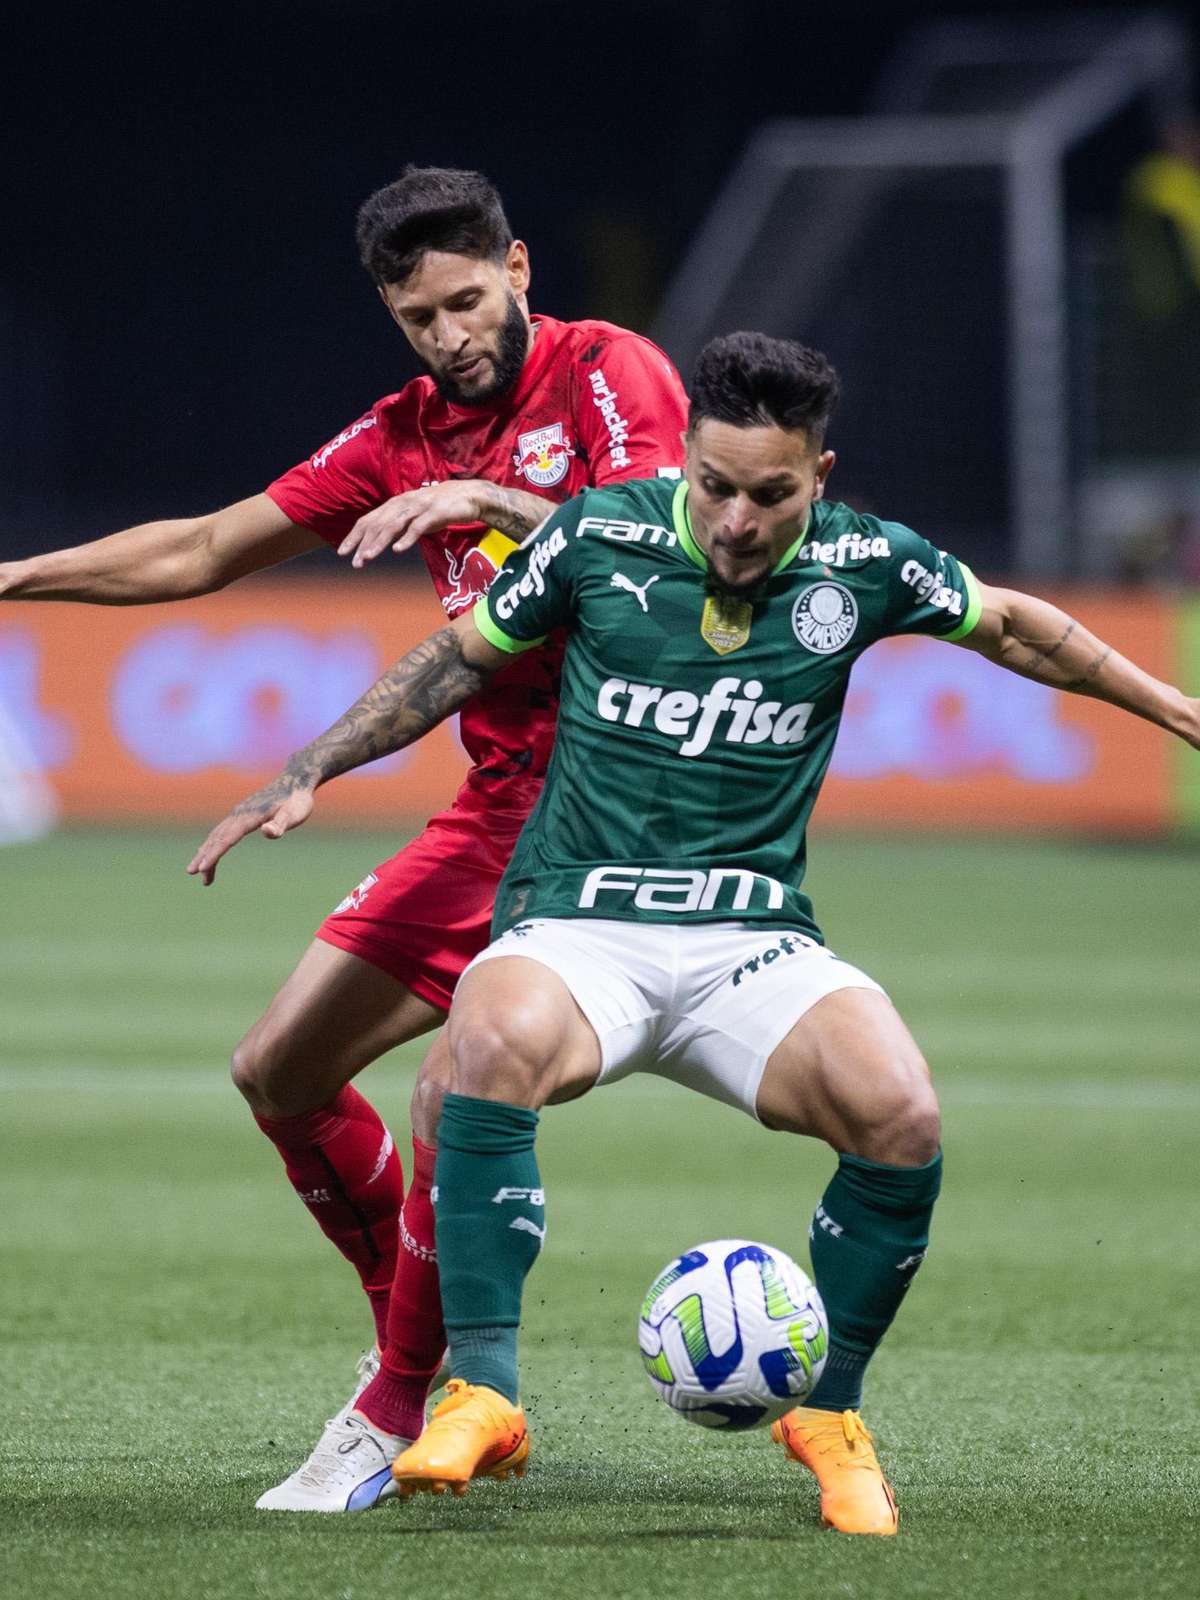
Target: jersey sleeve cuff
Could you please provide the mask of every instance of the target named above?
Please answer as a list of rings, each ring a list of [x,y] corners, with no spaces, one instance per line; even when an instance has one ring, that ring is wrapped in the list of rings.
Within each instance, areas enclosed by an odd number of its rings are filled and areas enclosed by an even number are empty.
[[[974,575],[965,563],[959,562],[959,566],[967,591],[968,602],[966,613],[962,621],[954,630],[940,636],[945,642],[955,642],[969,635],[977,625],[982,614],[983,605],[980,587]]]
[[[472,620],[477,630],[485,640],[499,650],[512,654],[518,654],[543,643],[546,635],[530,640],[515,639],[503,632],[497,625],[491,616],[486,598],[478,601],[472,612]]]

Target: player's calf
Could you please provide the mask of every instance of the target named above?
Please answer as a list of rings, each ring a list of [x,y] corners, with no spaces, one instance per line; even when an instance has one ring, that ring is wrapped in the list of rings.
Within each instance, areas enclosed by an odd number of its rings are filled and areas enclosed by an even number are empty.
[[[255,1122],[280,1153],[290,1183],[324,1234],[356,1269],[371,1305],[377,1343],[385,1343],[388,1305],[396,1269],[399,1218],[404,1196],[403,1170],[392,1135],[371,1106],[351,1085],[344,1086],[329,1105],[300,1116],[277,1119],[256,1115]]]

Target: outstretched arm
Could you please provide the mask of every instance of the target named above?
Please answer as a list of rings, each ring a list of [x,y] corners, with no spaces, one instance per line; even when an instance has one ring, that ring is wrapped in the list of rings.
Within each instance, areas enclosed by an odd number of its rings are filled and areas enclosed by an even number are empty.
[[[0,600],[53,600],[122,605],[169,601],[209,593],[241,577],[321,545],[318,535],[290,521],[267,495],[259,494],[208,515],[146,523],[84,544],[14,562],[0,563]]]
[[[1200,701],[1150,675],[1094,636],[1076,620],[1045,600],[1014,590],[981,586],[983,612],[975,628],[958,643],[1017,673],[1059,689],[1100,699],[1157,724],[1200,750]]]
[[[338,546],[338,555],[352,557],[351,565],[361,567],[390,548],[397,553],[413,548],[424,534],[438,532],[451,525],[479,522],[506,534],[519,543],[553,511],[557,503],[526,491],[504,487],[484,479],[446,481],[396,495],[362,516]]]
[[[420,643],[388,671],[330,728],[290,758],[280,776],[238,804],[210,833],[187,867],[189,874],[199,874],[206,885],[212,883],[219,859],[246,835],[257,830],[273,840],[306,821],[313,808],[315,789],[337,775],[408,746],[460,707],[509,656],[482,638],[468,612]]]

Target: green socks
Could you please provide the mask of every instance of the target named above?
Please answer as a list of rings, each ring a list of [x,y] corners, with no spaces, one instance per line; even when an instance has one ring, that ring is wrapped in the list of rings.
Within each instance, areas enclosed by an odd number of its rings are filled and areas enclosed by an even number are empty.
[[[809,1228],[814,1277],[825,1304],[830,1324],[830,1349],[823,1375],[806,1405],[836,1411],[858,1408],[866,1365],[894,1317],[928,1245],[930,1219],[942,1180],[941,1151],[923,1167],[895,1167],[844,1153]]]
[[[441,1112],[433,1191],[442,1303],[453,1375],[497,1390],[516,1405],[518,1399],[517,1342],[524,1280],[544,1240],[544,1198],[534,1151],[538,1114],[525,1107],[448,1093]]]
[[[517,1343],[524,1280],[545,1239],[544,1200],[534,1149],[539,1116],[530,1108],[449,1093],[445,1099],[439,1127],[434,1196],[442,1302],[454,1376],[498,1390],[514,1404],[518,1401]],[[823,1376],[806,1404],[831,1411],[858,1407],[866,1365],[893,1319],[927,1247],[931,1213],[941,1184],[941,1152],[923,1168],[888,1166],[844,1154],[814,1216],[811,1232],[812,1269],[830,1319],[830,1350]]]

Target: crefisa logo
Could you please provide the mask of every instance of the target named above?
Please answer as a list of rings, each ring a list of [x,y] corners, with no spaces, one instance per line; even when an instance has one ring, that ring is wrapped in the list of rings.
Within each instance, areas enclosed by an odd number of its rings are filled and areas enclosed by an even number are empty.
[[[844,646],[854,633],[858,622],[858,606],[851,592],[839,583],[823,582],[810,586],[798,596],[792,611],[792,625],[797,639],[809,651],[820,654],[831,654]]]

